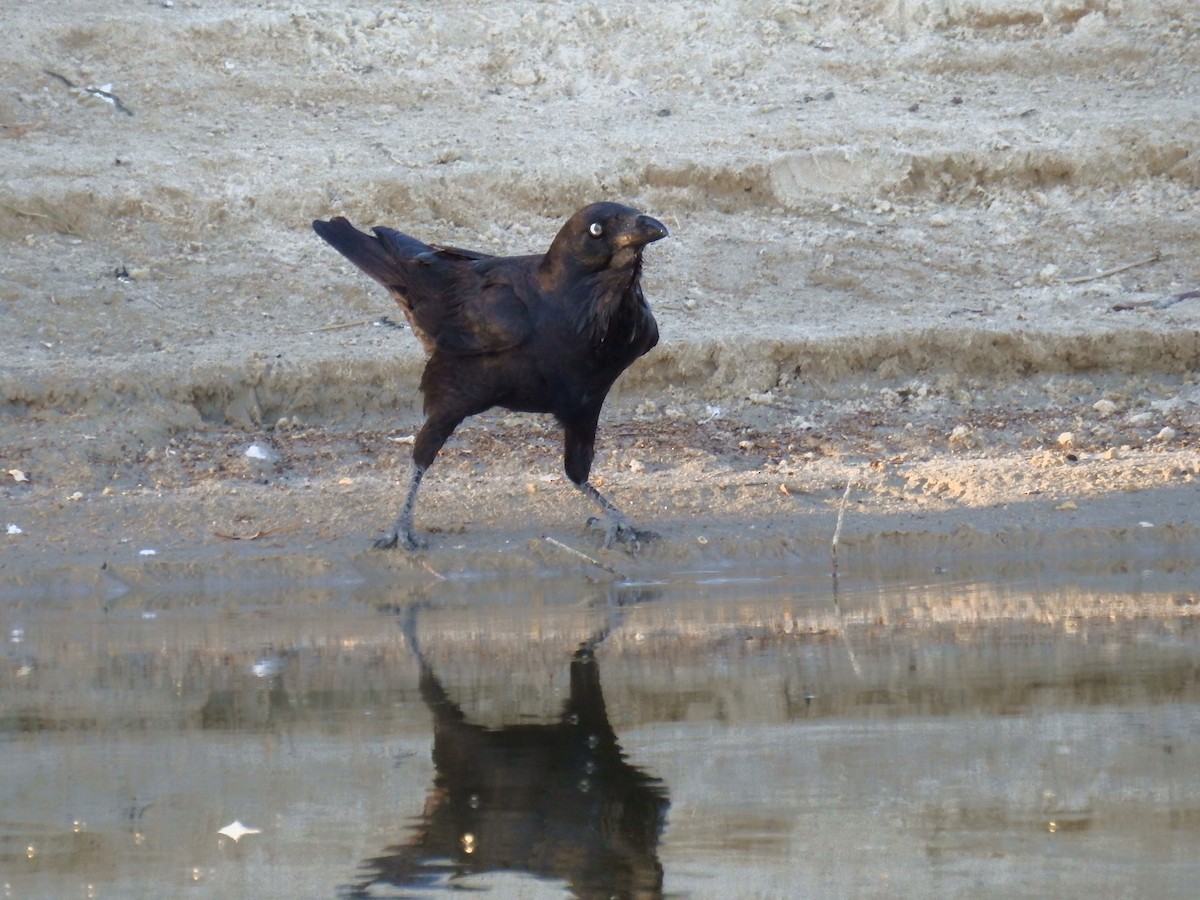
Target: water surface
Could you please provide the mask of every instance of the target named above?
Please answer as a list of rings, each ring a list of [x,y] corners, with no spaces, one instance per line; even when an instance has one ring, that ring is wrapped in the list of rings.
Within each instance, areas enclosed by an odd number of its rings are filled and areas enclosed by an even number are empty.
[[[6,642],[0,676],[0,883],[10,897],[431,897],[464,886],[498,897],[1083,896],[1192,897],[1200,880],[1200,660],[1193,573],[1146,572],[1058,582],[962,583],[931,576],[925,584],[803,584],[783,572],[671,571],[643,585],[556,579],[527,582],[486,579],[272,593],[269,584],[212,595],[164,594],[8,604],[0,612]]]

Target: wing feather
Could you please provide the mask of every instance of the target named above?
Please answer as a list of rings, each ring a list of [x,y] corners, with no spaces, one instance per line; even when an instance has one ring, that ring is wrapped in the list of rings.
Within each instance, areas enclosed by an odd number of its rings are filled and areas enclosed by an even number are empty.
[[[436,292],[423,292],[420,302],[410,293],[415,319],[434,339],[439,350],[450,354],[466,356],[499,353],[518,347],[530,337],[533,329],[532,317],[529,306],[509,281],[487,277],[469,262],[443,257],[430,261],[430,269],[439,270],[437,281],[442,288]]]
[[[529,261],[518,258],[503,260],[475,251],[426,243],[388,227],[373,227],[373,236],[357,230],[344,218],[338,217],[326,222],[318,220],[312,224],[317,233],[368,275],[388,288],[404,311],[417,336],[429,351],[436,349],[449,354],[462,356],[500,353],[518,347],[530,337],[533,327],[530,305],[523,300],[520,291],[529,289],[528,278],[521,275]]]

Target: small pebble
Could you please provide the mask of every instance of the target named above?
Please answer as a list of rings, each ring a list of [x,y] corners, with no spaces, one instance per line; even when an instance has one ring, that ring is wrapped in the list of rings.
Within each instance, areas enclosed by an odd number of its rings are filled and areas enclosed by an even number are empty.
[[[977,443],[977,439],[972,431],[968,426],[960,424],[954,427],[949,436],[949,442],[953,445],[961,446],[969,449],[975,447]]]
[[[244,454],[247,458],[266,461],[275,461],[278,457],[271,449],[256,443],[250,445],[247,449]]]

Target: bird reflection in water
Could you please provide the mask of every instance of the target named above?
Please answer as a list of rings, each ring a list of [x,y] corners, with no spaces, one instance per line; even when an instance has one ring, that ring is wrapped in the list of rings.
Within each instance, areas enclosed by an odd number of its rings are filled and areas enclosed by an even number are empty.
[[[459,878],[491,872],[514,872],[563,881],[579,898],[662,898],[663,871],[656,852],[670,802],[661,781],[627,763],[608,720],[594,648],[604,634],[580,646],[570,662],[570,695],[558,720],[552,724],[520,724],[493,729],[472,724],[447,693],[413,640],[420,663],[420,694],[434,718],[434,783],[411,839],[364,863],[365,879],[350,889],[350,897],[372,897],[377,885],[427,891],[464,887]]]

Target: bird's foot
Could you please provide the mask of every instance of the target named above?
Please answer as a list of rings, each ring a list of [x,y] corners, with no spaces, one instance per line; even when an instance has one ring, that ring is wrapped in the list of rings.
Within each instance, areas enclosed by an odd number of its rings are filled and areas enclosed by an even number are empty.
[[[606,516],[606,521],[596,517],[588,518],[588,525],[595,527],[604,527],[605,533],[604,548],[612,548],[615,543],[620,543],[625,546],[628,551],[633,552],[640,550],[643,543],[649,543],[660,539],[660,535],[652,530],[635,529],[623,515],[618,514]]]
[[[373,549],[389,549],[400,548],[410,551],[414,551],[425,548],[426,542],[416,537],[410,528],[399,528],[393,527],[374,542]]]

